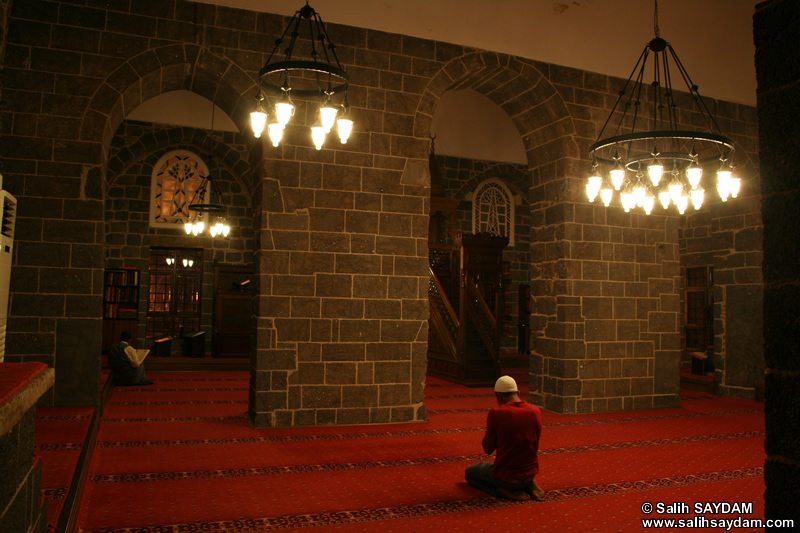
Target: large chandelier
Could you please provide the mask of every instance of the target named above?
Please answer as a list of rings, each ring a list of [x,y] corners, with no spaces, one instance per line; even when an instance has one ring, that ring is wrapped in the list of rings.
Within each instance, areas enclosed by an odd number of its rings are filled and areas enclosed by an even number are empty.
[[[656,37],[646,45],[599,134],[598,139],[590,148],[591,169],[586,188],[588,198],[591,203],[599,196],[607,208],[617,194],[625,212],[638,207],[649,215],[657,202],[666,210],[672,205],[683,215],[690,204],[697,210],[702,206],[706,194],[702,186],[704,170],[716,170],[717,178],[716,188],[723,202],[730,197],[737,198],[741,179],[732,177],[734,148],[732,140],[723,135],[713,115],[671,45],[660,37],[658,25],[658,4],[655,0],[654,28]],[[679,129],[676,97],[671,78],[672,70],[679,73],[693,102],[704,130]],[[645,83],[645,71],[649,57],[653,58],[653,82]],[[615,115],[616,119],[613,136],[603,137]]]
[[[342,67],[336,54],[336,50],[318,13],[306,3],[292,18],[275,45],[259,75],[260,84],[255,110],[251,114],[251,126],[256,137],[260,137],[265,128],[274,147],[278,147],[282,138],[284,129],[296,111],[291,96],[315,99],[319,101],[319,110],[316,121],[311,128],[312,139],[317,151],[322,148],[327,134],[336,124],[340,141],[344,145],[352,132],[353,122],[350,118],[347,96],[349,77]],[[309,49],[306,59],[295,59],[295,49],[300,37],[300,29],[308,27],[308,41]],[[279,56],[287,33],[291,37],[283,52],[283,61],[272,61]],[[344,95],[341,105],[334,105],[331,97],[342,91]],[[269,117],[268,108],[273,120],[268,124]],[[274,105],[270,104],[269,98],[274,99]]]
[[[204,234],[207,227],[211,237],[227,237],[230,231],[230,227],[225,216],[226,207],[221,203],[215,203],[211,201],[215,192],[222,201],[222,194],[218,191],[209,177],[205,176],[200,186],[193,197],[193,202],[188,205],[189,217],[185,223],[184,228],[187,235],[199,236]],[[205,201],[205,194],[209,194],[209,202]]]

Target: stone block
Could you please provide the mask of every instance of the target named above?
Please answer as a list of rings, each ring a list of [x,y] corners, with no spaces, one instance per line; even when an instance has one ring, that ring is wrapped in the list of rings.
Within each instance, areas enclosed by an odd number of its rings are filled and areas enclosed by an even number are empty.
[[[408,405],[410,402],[410,386],[407,384],[386,384],[382,385],[379,385],[379,406],[385,407],[388,406],[399,406]]]
[[[616,320],[586,320],[585,325],[585,338],[586,342],[601,341],[616,341]]]
[[[341,406],[342,387],[338,386],[322,386],[308,385],[302,387],[302,409],[337,408]]]
[[[586,297],[581,298],[583,315],[586,319],[609,319],[614,317],[614,300],[603,297],[600,298]]]
[[[619,396],[631,396],[631,380],[626,378],[620,378],[618,379],[609,379],[605,380],[606,386],[606,396],[612,397]]]
[[[310,340],[310,327],[311,323],[309,319],[301,318],[276,318],[275,323],[278,336],[277,335],[278,342],[301,342]]]
[[[677,313],[651,312],[648,315],[648,331],[652,333],[673,333],[678,331],[677,326]]]
[[[362,385],[354,386],[348,386],[346,385],[342,387],[342,407],[347,408],[362,407],[377,407],[378,403],[378,386],[366,386]]]
[[[334,343],[332,344],[323,344],[321,353],[323,361],[365,361],[365,344],[361,343]]]
[[[320,273],[315,276],[316,280],[316,295],[322,297],[347,298],[352,297],[352,276],[345,274],[324,274]]]
[[[355,342],[359,343],[366,342],[375,342],[380,340],[380,321],[374,320],[360,319],[362,320],[341,320],[339,328],[339,341],[345,343],[350,343]]]
[[[288,383],[292,385],[306,385],[313,384],[318,385],[326,383],[325,378],[325,374],[326,368],[325,363],[317,362],[299,362],[297,365],[297,370],[291,373],[289,377]]]
[[[330,362],[324,364],[324,370],[325,378],[324,383],[327,385],[339,385],[356,384],[356,363],[336,363]]]
[[[354,275],[352,279],[353,298],[360,298],[381,299],[386,298],[388,281],[387,276],[371,275]]]
[[[608,360],[599,359],[601,360],[587,360],[579,362],[579,377],[583,380],[592,380],[609,377],[609,364]]]
[[[321,317],[346,319],[362,318],[366,316],[376,318],[381,318],[368,314],[365,315],[364,300],[356,300],[345,298],[326,298],[321,300]]]

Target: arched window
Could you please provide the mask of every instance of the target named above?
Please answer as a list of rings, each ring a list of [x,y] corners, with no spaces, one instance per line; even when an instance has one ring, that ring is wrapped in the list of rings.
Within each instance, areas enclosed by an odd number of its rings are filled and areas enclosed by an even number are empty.
[[[198,197],[198,192],[204,179],[209,173],[208,168],[199,156],[186,150],[174,150],[161,157],[153,168],[151,179],[151,193],[150,226],[158,228],[173,227],[183,229],[183,225],[188,219],[190,215],[188,205],[195,203],[207,203],[210,199]]]
[[[509,247],[514,245],[514,225],[515,213],[513,196],[508,188],[502,181],[492,178],[481,183],[476,189],[473,195],[473,233],[489,233],[494,235],[505,236],[509,237]]]

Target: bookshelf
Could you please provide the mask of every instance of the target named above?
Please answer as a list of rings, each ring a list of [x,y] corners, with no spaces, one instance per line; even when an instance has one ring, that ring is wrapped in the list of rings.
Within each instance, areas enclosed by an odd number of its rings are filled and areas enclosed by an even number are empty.
[[[138,312],[140,272],[137,268],[120,267],[104,270],[103,287],[103,340],[102,349],[105,354],[112,344],[118,342],[120,334],[127,330],[132,334],[131,345],[136,347],[138,323]]]

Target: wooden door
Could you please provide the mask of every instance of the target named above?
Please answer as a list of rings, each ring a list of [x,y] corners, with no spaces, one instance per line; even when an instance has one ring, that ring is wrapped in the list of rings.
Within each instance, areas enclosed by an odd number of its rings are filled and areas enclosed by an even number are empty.
[[[253,308],[253,297],[250,281],[252,274],[251,267],[240,265],[215,265],[215,300],[213,333],[214,357],[227,358],[249,358],[251,353],[251,332]]]

